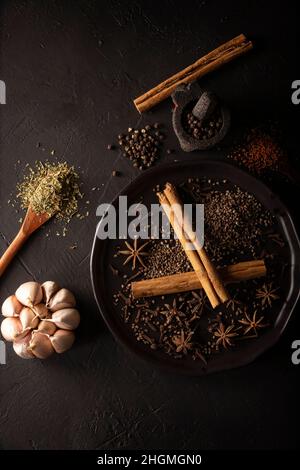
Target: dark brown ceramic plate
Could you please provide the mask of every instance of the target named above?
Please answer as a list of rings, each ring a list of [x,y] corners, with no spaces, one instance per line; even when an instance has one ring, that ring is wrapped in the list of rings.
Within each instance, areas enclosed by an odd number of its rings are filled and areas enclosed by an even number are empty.
[[[112,275],[109,265],[113,260],[116,247],[120,242],[115,240],[101,240],[95,235],[91,256],[91,275],[94,294],[101,313],[107,325],[116,339],[128,349],[140,357],[160,366],[185,374],[194,375],[200,375],[241,366],[251,362],[269,348],[276,343],[285,328],[299,297],[300,275],[299,267],[300,263],[300,243],[291,216],[284,205],[270,189],[258,180],[232,165],[221,161],[201,160],[186,161],[182,161],[166,165],[161,165],[145,172],[130,184],[121,194],[128,196],[128,204],[135,203],[143,197],[143,203],[147,205],[156,202],[153,187],[159,184],[163,185],[167,181],[178,184],[190,177],[204,177],[218,179],[226,178],[232,183],[255,195],[260,202],[276,217],[279,229],[286,242],[287,251],[285,256],[288,268],[285,278],[285,300],[279,309],[272,327],[256,340],[242,345],[236,350],[232,350],[213,355],[208,361],[208,365],[204,367],[202,362],[185,359],[177,359],[170,357],[163,352],[153,350],[141,343],[137,342],[130,329],[124,322],[117,307],[113,303],[113,295],[117,290],[121,280]],[[112,203],[117,205],[117,199]]]

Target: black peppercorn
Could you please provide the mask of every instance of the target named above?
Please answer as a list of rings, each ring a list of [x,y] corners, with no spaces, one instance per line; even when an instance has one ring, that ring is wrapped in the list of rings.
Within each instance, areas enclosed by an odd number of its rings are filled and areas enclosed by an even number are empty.
[[[205,120],[201,121],[196,118],[192,113],[190,109],[193,104],[193,102],[183,115],[183,125],[186,132],[191,135],[196,139],[201,140],[205,140],[210,139],[216,135],[219,131],[222,126],[223,121],[222,120],[220,109],[218,108],[209,116],[209,120]]]
[[[165,137],[157,130],[160,124],[156,123],[152,126],[148,125],[141,129],[136,129],[128,128],[128,135],[119,135],[119,145],[123,148],[124,152],[123,155],[127,157],[132,161],[133,165],[141,170],[149,167],[154,163],[158,156],[158,148]]]

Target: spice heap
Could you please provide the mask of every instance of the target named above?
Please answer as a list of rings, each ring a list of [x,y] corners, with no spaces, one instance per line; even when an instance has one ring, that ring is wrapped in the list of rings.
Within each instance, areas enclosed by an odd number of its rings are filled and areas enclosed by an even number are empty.
[[[159,240],[155,243],[152,243],[149,249],[149,255],[148,255],[146,267],[143,272],[144,279],[148,279],[160,277],[164,275],[170,275],[190,271],[192,268],[180,244],[179,240]]]
[[[34,168],[29,167],[29,174],[25,176],[23,181],[17,187],[18,192],[17,197],[20,198],[22,208],[26,209],[30,206],[36,214],[48,213],[49,217],[55,215],[58,219],[62,219],[69,221],[73,215],[78,211],[78,199],[82,198],[79,185],[79,177],[73,166],[69,166],[66,162],[55,163],[45,162],[37,162]]]
[[[235,147],[228,157],[236,161],[247,168],[251,172],[258,174],[262,173],[267,170],[276,170],[283,169],[287,164],[287,158],[285,153],[281,148],[275,138],[264,131],[260,129],[252,129],[244,138],[243,143]]]
[[[201,293],[193,292],[188,294],[184,294],[173,299],[171,303],[164,303],[160,305],[154,300],[133,300],[130,294],[130,284],[127,283],[122,292],[114,295],[114,303],[117,305],[121,304],[123,318],[126,323],[130,323],[131,328],[137,340],[142,342],[152,349],[159,349],[176,358],[181,358],[189,352],[191,352],[194,358],[199,358],[205,362],[204,358],[200,351],[200,345],[197,340],[193,337],[199,320],[206,302],[206,297]]]
[[[128,128],[128,133],[118,135],[118,142],[123,150],[123,155],[131,160],[134,166],[141,170],[151,167],[159,157],[160,153],[160,148],[164,139],[164,135],[160,130],[160,125],[157,122],[153,125],[147,125],[141,129]]]
[[[269,212],[265,210],[258,200],[253,195],[241,190],[238,186],[223,192],[219,191],[212,191],[205,201],[205,224],[206,238],[209,251],[213,251],[214,257],[218,260],[224,259],[224,254],[229,255],[247,255],[249,259],[257,256],[257,249],[264,232],[273,225],[274,221]],[[235,261],[231,258],[231,262]]]
[[[217,311],[213,310],[203,289],[186,292],[178,291],[171,294],[161,292],[152,297],[133,297],[132,281],[144,280],[190,272],[192,268],[178,240],[152,240],[147,247],[147,255],[143,260],[145,267],[140,265],[133,276],[118,266],[118,275],[122,277],[121,287],[113,296],[114,303],[119,309],[124,322],[129,326],[136,339],[147,347],[167,354],[176,359],[188,358],[201,361],[204,367],[211,355],[232,348],[236,348],[245,341],[252,341],[259,337],[275,320],[275,312],[282,293],[279,286],[284,275],[285,246],[281,236],[277,231],[275,220],[252,195],[230,184],[226,180],[222,181],[190,178],[180,186],[180,192],[196,202],[205,202],[206,245],[212,261],[218,266],[227,266],[231,269],[242,269],[237,263],[247,260],[247,276],[251,264],[254,275],[241,277],[227,287],[230,295],[230,300],[221,305]],[[119,251],[120,262],[124,263],[124,259]],[[140,241],[136,247],[143,246]],[[267,272],[263,264],[267,264]]]
[[[71,348],[75,339],[75,335],[73,331],[78,327],[80,320],[79,312],[75,308],[76,303],[74,295],[69,290],[59,287],[54,281],[46,281],[41,285],[36,282],[27,282],[23,284],[16,290],[15,294],[8,297],[4,302],[2,306],[2,313],[5,318],[1,325],[1,332],[4,339],[13,342],[13,346],[15,353],[24,359],[31,359],[35,358],[46,359],[55,352],[62,353]]]
[[[220,131],[223,122],[221,114],[219,107],[210,115],[208,119],[201,121],[194,115],[190,108],[184,112],[182,117],[183,121],[183,126],[186,132],[190,135],[199,140],[207,140],[212,138]]]

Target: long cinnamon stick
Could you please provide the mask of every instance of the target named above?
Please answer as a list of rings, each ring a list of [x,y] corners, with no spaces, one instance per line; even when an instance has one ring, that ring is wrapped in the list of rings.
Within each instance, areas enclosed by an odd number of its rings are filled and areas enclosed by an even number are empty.
[[[190,241],[187,239],[185,234],[175,217],[170,204],[165,194],[160,192],[157,195],[162,206],[178,238],[181,243],[186,254],[201,284],[206,293],[211,304],[214,309],[220,303],[217,295],[206,271],[202,263],[196,250],[191,250],[190,245]]]
[[[134,298],[157,296],[177,293],[200,289],[202,286],[195,272],[188,272],[184,273],[178,274],[152,279],[132,282],[131,287],[132,293]],[[256,260],[254,261],[242,262],[232,265],[226,267],[220,268],[219,273],[222,279],[225,284],[235,283],[265,276],[266,274],[266,267],[263,260]]]
[[[184,231],[179,225],[175,218],[169,202],[167,198],[164,193],[157,193],[158,199],[164,210],[178,238],[181,243],[184,250],[207,296],[213,308],[214,308],[220,303],[215,291],[196,250],[191,250],[189,241],[186,237]]]
[[[184,229],[188,237],[192,242],[194,246],[197,251],[199,256],[211,282],[217,294],[222,302],[228,301],[229,295],[223,284],[223,283],[215,267],[209,258],[203,246],[201,246],[199,241],[193,230],[191,222],[186,215],[182,210],[183,205],[177,192],[175,186],[168,182],[165,187],[164,192],[170,203],[174,209],[177,219],[183,219],[183,223]]]
[[[244,34],[241,34],[218,47],[181,71],[172,76],[155,87],[134,100],[134,104],[140,113],[146,111],[166,98],[170,96],[177,86],[184,83],[190,83],[195,80],[214,70],[236,58],[253,48],[252,42],[246,38]]]

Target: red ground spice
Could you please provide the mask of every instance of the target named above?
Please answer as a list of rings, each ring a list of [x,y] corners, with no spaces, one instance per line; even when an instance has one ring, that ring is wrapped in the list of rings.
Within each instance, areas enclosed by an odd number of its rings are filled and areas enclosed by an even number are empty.
[[[243,143],[236,146],[228,156],[242,165],[243,165],[250,171],[259,174],[267,170],[278,170],[286,165],[286,155],[274,138],[265,132],[259,129],[251,129],[244,139]]]

